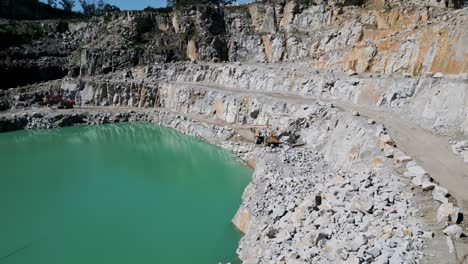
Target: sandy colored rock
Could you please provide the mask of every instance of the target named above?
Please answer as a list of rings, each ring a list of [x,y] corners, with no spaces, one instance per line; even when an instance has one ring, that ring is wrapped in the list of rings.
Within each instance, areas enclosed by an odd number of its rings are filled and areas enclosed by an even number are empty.
[[[197,49],[195,41],[191,40],[189,40],[187,46],[187,57],[192,61],[196,61],[197,59]]]
[[[246,233],[247,229],[249,224],[250,218],[248,211],[244,208],[240,207],[242,208],[239,208],[234,217],[232,220],[232,222],[241,232]]]
[[[456,207],[451,203],[445,203],[441,204],[437,211],[437,221],[440,223],[456,223],[458,219],[459,209]]]

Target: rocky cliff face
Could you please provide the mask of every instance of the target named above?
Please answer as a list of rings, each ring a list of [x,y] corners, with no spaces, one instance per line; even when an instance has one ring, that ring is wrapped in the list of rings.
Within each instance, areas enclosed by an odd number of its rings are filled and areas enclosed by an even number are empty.
[[[6,43],[0,52],[1,77],[5,80],[2,88],[31,83],[15,89],[0,90],[0,111],[11,110],[0,114],[0,131],[57,127],[70,125],[145,120],[171,127],[235,151],[241,159],[257,165],[253,181],[245,191],[242,205],[233,221],[245,235],[237,251],[244,263],[427,263],[461,263],[468,253],[463,241],[455,240],[466,225],[458,213],[468,207],[468,196],[465,189],[468,166],[461,157],[468,155],[468,95],[467,10],[460,1],[334,0],[295,0],[222,8],[210,6],[167,12],[124,12],[83,21],[1,22],[9,28],[18,28],[28,33],[21,43]],[[251,145],[253,125],[263,125],[287,135],[284,148],[274,149]],[[76,101],[79,109],[53,113],[43,106],[45,95],[53,93]],[[447,234],[450,247],[457,246],[457,252],[441,249],[447,241],[443,234]],[[431,256],[426,247],[436,250],[437,257]],[[39,77],[28,74],[35,68]]]
[[[299,65],[284,64],[280,66],[216,64],[176,64],[160,64],[93,78],[68,79],[42,85],[40,89],[24,89],[28,94],[16,99],[10,96],[10,105],[28,103],[33,105],[35,98],[43,96],[44,92],[52,90],[61,91],[82,105],[126,107],[158,107],[186,113],[194,111],[207,117],[215,117],[230,123],[267,124],[275,125],[275,117],[271,113],[273,100],[301,103],[316,100],[331,100],[344,102],[361,107],[398,114],[403,118],[435,132],[447,135],[468,134],[468,125],[467,80],[463,78],[448,78],[443,76],[439,78],[392,76],[379,77],[365,76],[350,76],[340,73],[334,74],[305,70]]]
[[[467,22],[466,9],[446,9],[443,1],[382,1],[279,1],[274,4],[257,3],[238,7],[201,7],[169,12],[127,12],[91,19],[87,21],[37,22],[27,26],[29,30],[44,33],[42,37],[22,46],[7,48],[0,52],[2,60],[2,78],[8,81],[1,85],[6,88],[26,83],[17,81],[22,74],[36,75],[31,82],[60,78],[66,75],[74,77],[94,76],[155,62],[183,61],[187,60],[245,62],[255,63],[304,62],[317,69],[364,72],[383,74],[401,73],[416,76],[432,73],[459,74],[467,71],[468,59],[464,44],[467,40],[465,27]],[[446,1],[448,6],[461,7],[460,2]],[[17,25],[8,31],[20,30],[25,27]],[[2,21],[4,27],[11,26],[12,21]]]

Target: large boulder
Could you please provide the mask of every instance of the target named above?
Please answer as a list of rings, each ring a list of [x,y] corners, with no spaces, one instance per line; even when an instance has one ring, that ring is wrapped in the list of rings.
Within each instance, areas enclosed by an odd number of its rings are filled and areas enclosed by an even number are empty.
[[[451,203],[444,203],[438,208],[437,213],[437,222],[442,223],[448,224],[449,223],[457,223],[459,215],[460,212],[458,207],[456,207]]]
[[[447,197],[449,193],[448,194],[448,190],[439,186],[435,186],[435,187],[432,193],[433,195],[433,199],[439,201],[443,203],[448,203],[448,199]]]
[[[384,135],[380,135],[377,139],[377,146],[382,150],[383,150],[387,147],[385,146],[395,147],[396,145],[393,139],[387,134],[382,134]]]
[[[394,159],[393,164],[396,170],[400,172],[402,172],[405,167],[406,169],[407,164],[413,159],[409,156],[404,155],[400,156],[396,156]]]
[[[447,227],[443,230],[443,231],[445,235],[450,236],[457,238],[460,238],[463,233],[463,229],[460,226],[456,225],[451,225]]]
[[[358,211],[364,214],[371,213],[374,206],[373,201],[372,199],[369,199],[369,197],[364,197],[356,196],[351,199],[351,210],[354,211]]]
[[[405,176],[413,178],[414,177],[425,175],[428,175],[427,171],[425,171],[422,167],[415,165],[416,166],[412,166],[408,167],[407,172],[404,173]]]

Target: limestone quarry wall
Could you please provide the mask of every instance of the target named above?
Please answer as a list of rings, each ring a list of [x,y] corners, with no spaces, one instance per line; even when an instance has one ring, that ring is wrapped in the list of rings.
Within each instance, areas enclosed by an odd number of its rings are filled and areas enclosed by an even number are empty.
[[[59,83],[61,89],[73,92],[73,97],[82,104],[148,107],[161,107],[185,113],[194,112],[210,117],[216,117],[229,123],[275,124],[277,113],[288,115],[295,110],[284,106],[285,101],[296,106],[319,99],[327,101],[346,102],[359,107],[365,107],[381,111],[388,111],[401,115],[402,118],[439,133],[446,134],[468,133],[468,81],[464,78],[442,78],[423,77],[411,78],[400,76],[377,78],[366,76],[349,76],[342,74],[331,74],[305,70],[300,67],[264,66],[209,64],[169,64],[161,66],[157,65],[143,69],[135,69],[132,78],[123,79],[109,77],[88,79],[68,80]],[[274,111],[281,108],[283,111]]]
[[[467,9],[446,8],[442,1],[312,1],[307,6],[304,1],[284,0],[275,4],[257,3],[242,6],[224,7],[209,6],[188,8],[169,12],[125,12],[83,20],[58,21],[56,30],[50,30],[46,23],[29,21],[28,34],[36,37],[17,47],[4,47],[0,52],[1,77],[7,80],[1,85],[3,89],[26,84],[12,79],[15,72],[36,73],[41,81],[67,76],[74,77],[84,77],[110,73],[156,62],[195,61],[266,63],[289,62],[295,63],[302,62],[316,69],[382,74],[401,73],[414,76],[423,76],[439,72],[446,74],[459,74],[468,72],[468,55],[465,44],[468,40],[468,35],[465,30],[467,22]],[[22,32],[22,23],[13,24],[8,21],[1,21],[0,26],[12,31]],[[452,0],[448,6],[462,7]]]
[[[457,224],[458,209],[447,196],[449,192],[435,185],[425,170],[398,148],[383,126],[365,116],[371,110],[374,117],[392,117],[437,133],[467,138],[468,134],[467,25],[467,8],[459,9],[463,3],[457,0],[443,1],[352,0],[306,1],[282,0],[275,3],[260,3],[231,7],[194,7],[168,12],[124,12],[83,21],[66,21],[62,30],[45,35],[31,43],[0,50],[0,66],[46,69],[57,67],[68,73],[67,78],[0,91],[0,110],[12,110],[0,115],[0,130],[5,131],[27,128],[48,128],[72,125],[144,120],[171,127],[233,150],[245,160],[256,159],[256,172],[243,197],[243,203],[233,222],[245,233],[238,250],[239,257],[246,263],[359,263],[363,261],[381,263],[414,263],[429,256],[421,252],[434,234],[423,226],[415,202],[415,190],[409,181],[438,197],[429,215],[434,216],[433,208],[452,209],[443,211],[440,222],[443,228]],[[253,125],[267,125],[274,130],[301,136],[301,149],[285,144],[281,149],[273,149],[248,143]],[[44,101],[46,94],[60,94],[81,106],[70,110],[50,110]],[[436,148],[443,149],[446,143],[437,141]],[[411,126],[404,126],[412,134]]]
[[[351,5],[343,7],[326,4],[307,6],[291,1],[276,5],[256,4],[234,10],[193,10],[146,18],[146,23],[158,28],[160,33],[151,39],[152,48],[146,54],[163,50],[167,40],[179,40],[183,45],[171,51],[176,53],[173,58],[162,55],[161,61],[176,59],[257,62],[271,63],[284,61],[293,62],[303,61],[318,69],[331,69],[345,71],[350,69],[358,72],[385,73],[405,73],[416,76],[439,72],[452,74],[468,72],[468,54],[464,45],[468,38],[465,28],[467,22],[466,9],[453,10],[402,3],[387,3],[387,5],[367,6]],[[115,29],[127,24],[130,29],[139,28],[141,14],[137,13],[126,17],[117,17],[106,27],[104,35],[119,36]],[[98,41],[94,40],[85,46],[101,46],[108,42],[101,32],[96,32]],[[90,57],[80,62],[81,69],[88,69]],[[91,69],[86,74],[102,73],[102,71]],[[119,59],[111,55],[103,60]],[[141,34],[136,30],[132,30],[130,35]],[[127,32],[124,27],[120,32]]]

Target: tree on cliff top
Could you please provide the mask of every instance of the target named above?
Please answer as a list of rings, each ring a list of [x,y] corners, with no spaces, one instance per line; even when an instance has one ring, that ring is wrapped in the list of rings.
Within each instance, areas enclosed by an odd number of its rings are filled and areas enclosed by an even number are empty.
[[[60,2],[59,2],[62,7],[64,11],[71,12],[73,7],[74,7],[75,3],[74,0],[60,0]]]
[[[24,20],[35,19],[33,20],[44,19],[67,18],[76,17],[76,13],[71,12],[67,12],[63,10],[56,8],[58,0],[46,0],[42,1],[36,0],[0,0],[0,18],[13,19],[19,19]]]
[[[92,16],[93,15],[100,15],[106,13],[107,13],[117,12],[121,10],[117,7],[112,5],[107,4],[104,0],[99,0],[96,5],[96,3],[94,3],[90,0],[79,0],[79,2],[82,8],[83,12],[83,14]]]
[[[95,4],[90,2],[86,0],[79,0],[79,2],[82,8],[84,14],[87,15],[93,15],[95,12],[96,7]]]
[[[172,7],[183,6],[197,5],[204,4],[213,4],[217,5],[226,4],[232,4],[233,2],[233,0],[167,0],[167,5]]]
[[[56,2],[56,0],[47,0],[47,4],[54,8],[56,8],[57,7]]]

